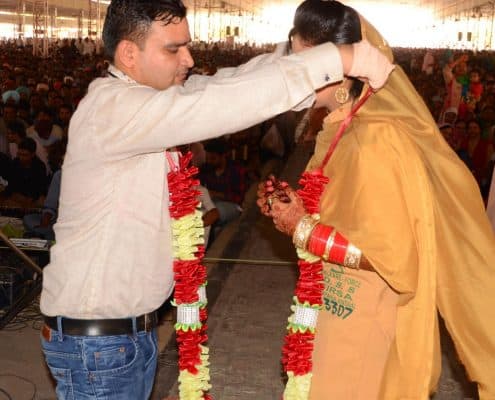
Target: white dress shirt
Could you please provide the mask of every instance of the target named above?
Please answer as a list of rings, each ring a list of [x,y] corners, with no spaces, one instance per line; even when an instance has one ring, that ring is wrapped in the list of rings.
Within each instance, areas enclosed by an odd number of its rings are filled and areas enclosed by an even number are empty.
[[[51,250],[51,260],[44,270],[40,309],[46,315],[87,319],[137,316],[155,310],[169,297],[173,288],[171,237],[165,150],[177,145],[194,142],[242,130],[288,110],[309,107],[314,101],[316,89],[330,83],[342,80],[343,73],[339,53],[334,45],[325,44],[301,53],[281,57],[280,53],[259,57],[240,67],[221,70],[213,77],[196,76],[189,79],[184,86],[174,86],[162,91],[138,84],[114,68],[109,71],[117,77],[99,78],[91,83],[71,120],[68,145],[63,168],[58,221],[55,226],[56,243]]]

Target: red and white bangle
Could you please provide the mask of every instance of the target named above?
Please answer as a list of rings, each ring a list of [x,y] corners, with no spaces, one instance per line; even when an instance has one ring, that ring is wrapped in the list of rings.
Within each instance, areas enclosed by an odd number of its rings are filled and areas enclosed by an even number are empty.
[[[318,221],[309,215],[305,215],[297,224],[293,237],[294,244],[299,248],[322,258],[323,260],[350,268],[359,269],[362,253],[358,248],[351,243],[333,227],[319,223]]]

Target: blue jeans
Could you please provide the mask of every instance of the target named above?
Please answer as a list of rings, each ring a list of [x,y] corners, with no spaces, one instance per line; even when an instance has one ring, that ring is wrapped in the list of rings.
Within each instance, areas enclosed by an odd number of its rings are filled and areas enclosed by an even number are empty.
[[[98,336],[69,336],[50,329],[50,338],[45,334],[41,335],[42,346],[47,364],[53,377],[57,383],[56,392],[58,400],[145,400],[149,398],[152,390],[156,370],[158,350],[157,346],[156,329],[149,332],[140,332],[134,335]]]

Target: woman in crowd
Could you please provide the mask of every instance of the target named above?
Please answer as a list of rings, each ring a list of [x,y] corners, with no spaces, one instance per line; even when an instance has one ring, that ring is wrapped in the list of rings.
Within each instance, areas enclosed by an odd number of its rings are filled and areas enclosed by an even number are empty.
[[[482,192],[483,196],[486,196],[490,184],[489,179],[491,173],[490,164],[491,157],[494,153],[493,138],[482,138],[482,131],[480,121],[473,119],[467,123],[467,136],[466,141],[463,147],[469,156],[472,167],[472,172]]]
[[[426,106],[401,69],[397,67],[383,89],[372,94],[366,85],[350,78],[320,90],[314,107],[325,107],[329,112],[317,137],[315,151],[300,182],[304,187],[296,192],[285,183],[260,185],[258,203],[263,213],[271,217],[279,230],[292,236],[300,259],[300,270],[313,266],[310,275],[301,276],[296,292],[295,315],[291,318],[284,353],[285,370],[290,371],[284,398],[317,400],[332,399],[426,399],[436,388],[441,368],[437,309],[444,319],[469,377],[478,384],[480,399],[495,399],[495,322],[490,316],[495,308],[494,288],[495,241],[476,182],[464,164],[444,140]],[[336,1],[306,0],[297,9],[291,34],[293,52],[327,41],[338,43],[353,43],[365,38],[392,59],[391,50],[377,31],[351,8]],[[291,339],[290,326],[308,335],[316,327],[312,361],[296,354],[302,348]],[[322,294],[320,301],[304,303],[301,297],[309,287]],[[311,384],[294,379],[302,370],[312,372]],[[306,363],[294,368],[301,357]],[[317,319],[313,315],[315,308],[320,308]],[[308,276],[318,281],[315,285]]]

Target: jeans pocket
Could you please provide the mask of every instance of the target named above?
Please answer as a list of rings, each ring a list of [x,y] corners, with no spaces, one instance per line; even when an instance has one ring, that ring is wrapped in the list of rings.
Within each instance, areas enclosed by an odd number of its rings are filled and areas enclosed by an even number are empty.
[[[102,337],[97,339],[93,338],[86,338],[84,341],[84,350],[87,370],[99,373],[125,372],[124,370],[131,368],[138,356],[138,346],[134,338],[124,335],[114,336]]]
[[[74,400],[72,377],[71,370],[69,369],[60,368],[52,367],[47,358],[47,364],[51,373],[57,384],[56,389],[57,400]]]
[[[110,369],[123,367],[126,363],[126,355],[130,352],[126,347],[122,345],[117,347],[101,350],[94,353],[95,362],[96,370],[98,371]]]

